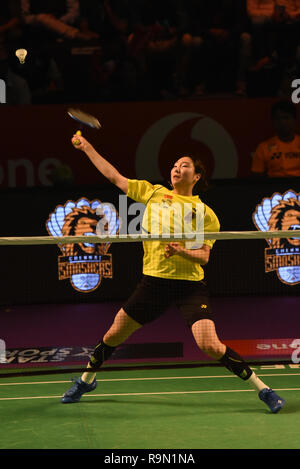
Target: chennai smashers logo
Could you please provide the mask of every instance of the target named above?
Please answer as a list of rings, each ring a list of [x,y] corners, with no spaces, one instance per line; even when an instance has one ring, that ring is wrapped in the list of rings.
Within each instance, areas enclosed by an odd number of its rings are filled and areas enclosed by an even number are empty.
[[[253,220],[257,228],[262,231],[290,230],[292,235],[288,238],[275,238],[267,240],[269,247],[265,249],[265,271],[268,272],[277,270],[278,277],[284,284],[295,285],[300,283],[300,238],[293,236],[293,232],[300,229],[300,194],[290,190],[282,195],[278,193],[273,194],[272,198],[264,198],[261,204],[257,205],[256,209],[253,215]]]
[[[87,242],[89,236],[99,234],[99,229],[102,234],[113,235],[118,233],[119,227],[119,218],[117,212],[111,204],[107,203],[102,203],[98,200],[89,201],[85,198],[81,198],[77,202],[69,201],[64,205],[59,205],[49,216],[46,227],[50,235],[55,236],[87,236],[87,241],[74,244],[58,244],[61,254],[58,258],[58,276],[59,280],[70,279],[71,284],[77,291],[84,292],[90,292],[96,289],[100,284],[103,278],[112,278],[112,255],[108,252],[110,244],[105,242],[95,244]]]

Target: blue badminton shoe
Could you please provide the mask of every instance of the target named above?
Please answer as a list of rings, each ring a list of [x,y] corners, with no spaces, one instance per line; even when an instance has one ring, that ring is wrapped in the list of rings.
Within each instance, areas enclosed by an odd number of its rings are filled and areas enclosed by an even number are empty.
[[[61,400],[62,403],[76,403],[80,401],[82,395],[85,393],[93,391],[97,386],[96,377],[91,384],[86,383],[81,380],[81,378],[77,378],[74,382],[73,386],[69,389],[66,392],[63,396]]]
[[[260,399],[267,404],[270,409],[272,413],[276,413],[282,409],[285,404],[285,400],[278,396],[273,390],[268,388],[264,388],[258,394]]]

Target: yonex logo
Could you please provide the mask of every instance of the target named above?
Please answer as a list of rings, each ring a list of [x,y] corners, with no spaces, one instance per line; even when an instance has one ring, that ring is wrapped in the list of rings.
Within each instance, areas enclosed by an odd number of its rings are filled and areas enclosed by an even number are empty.
[[[6,84],[4,80],[2,79],[0,79],[0,102],[1,104],[5,104],[6,102]]]

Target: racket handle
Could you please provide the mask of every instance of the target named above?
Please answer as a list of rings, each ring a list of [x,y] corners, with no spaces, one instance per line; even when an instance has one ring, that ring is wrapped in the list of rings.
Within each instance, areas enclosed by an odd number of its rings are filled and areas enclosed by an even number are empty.
[[[80,140],[75,140],[74,142],[73,140],[73,145],[80,145],[81,141],[80,143]],[[76,133],[76,135],[77,135],[81,136],[82,134],[82,133],[79,129]]]

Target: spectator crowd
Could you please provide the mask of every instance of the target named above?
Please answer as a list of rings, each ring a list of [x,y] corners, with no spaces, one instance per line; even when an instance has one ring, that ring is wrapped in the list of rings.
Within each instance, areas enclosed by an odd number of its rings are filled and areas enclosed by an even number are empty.
[[[0,24],[0,78],[6,81],[7,89],[7,100],[8,104],[38,103],[57,103],[79,101],[115,101],[193,99],[209,95],[228,94],[243,97],[273,96],[286,97],[291,95],[291,82],[300,76],[300,0],[42,0],[12,0],[1,3]],[[14,53],[19,48],[25,48],[28,52],[25,64],[20,64]]]

